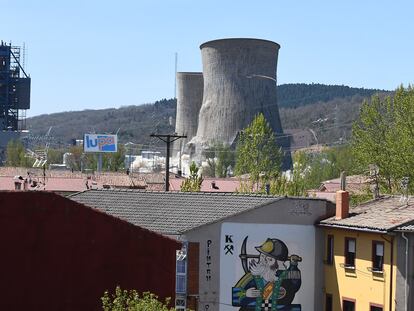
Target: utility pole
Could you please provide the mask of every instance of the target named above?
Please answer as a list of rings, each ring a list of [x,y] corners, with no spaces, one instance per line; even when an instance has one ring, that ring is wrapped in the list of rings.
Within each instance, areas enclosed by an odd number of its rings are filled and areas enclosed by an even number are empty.
[[[169,191],[169,169],[170,163],[169,165],[170,151],[170,147],[171,143],[179,139],[183,138],[187,138],[187,136],[185,135],[165,134],[151,134],[150,137],[156,137],[161,140],[165,142],[167,144],[166,163],[165,167],[166,166],[165,170],[166,174],[165,179],[165,191]]]

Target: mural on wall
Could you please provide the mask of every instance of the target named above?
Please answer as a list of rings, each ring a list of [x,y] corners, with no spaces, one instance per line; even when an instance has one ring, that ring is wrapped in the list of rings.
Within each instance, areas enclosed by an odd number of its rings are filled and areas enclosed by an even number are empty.
[[[220,287],[220,310],[262,311],[302,311],[302,305],[304,310],[314,310],[314,245],[315,235],[313,226],[293,225],[247,224],[223,223],[221,234]]]
[[[301,306],[297,304],[292,305],[295,294],[300,288],[301,284],[301,275],[297,263],[303,261],[301,257],[294,254],[288,256],[288,248],[284,242],[275,238],[269,238],[260,246],[255,247],[258,253],[254,255],[246,253],[246,245],[248,237],[247,235],[243,242],[240,254],[241,263],[243,267],[245,274],[232,289],[232,306],[241,306],[240,310],[268,310],[274,311],[278,310],[301,311]],[[285,262],[289,262],[288,267]]]

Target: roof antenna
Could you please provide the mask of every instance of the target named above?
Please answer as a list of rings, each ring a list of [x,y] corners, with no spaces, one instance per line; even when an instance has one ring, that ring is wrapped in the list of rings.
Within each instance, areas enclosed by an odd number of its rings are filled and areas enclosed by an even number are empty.
[[[409,181],[409,177],[403,177],[401,180],[401,185],[400,183],[402,193],[399,201],[402,203],[405,203],[407,206],[409,202],[408,189]]]
[[[379,171],[379,167],[375,164],[370,164],[369,167],[369,174],[371,178],[371,180],[375,183],[372,185],[373,199],[377,199],[380,197],[379,188],[379,181],[378,177]]]

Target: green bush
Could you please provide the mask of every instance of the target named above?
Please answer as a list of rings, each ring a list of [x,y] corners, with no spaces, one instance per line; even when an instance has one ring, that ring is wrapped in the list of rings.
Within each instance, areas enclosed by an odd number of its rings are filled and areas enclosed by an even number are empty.
[[[145,292],[141,295],[135,290],[123,290],[118,286],[117,286],[114,294],[110,294],[107,290],[101,298],[102,302],[102,306],[104,311],[172,311],[175,309],[167,307],[170,303],[170,299],[168,298],[163,302],[159,301],[157,296],[149,292]]]

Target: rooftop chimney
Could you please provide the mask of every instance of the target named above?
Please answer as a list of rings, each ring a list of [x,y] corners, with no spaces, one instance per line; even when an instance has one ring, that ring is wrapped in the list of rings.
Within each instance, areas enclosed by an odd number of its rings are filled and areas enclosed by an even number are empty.
[[[348,191],[340,190],[336,192],[336,214],[335,219],[338,220],[346,218],[349,216],[349,195]]]

